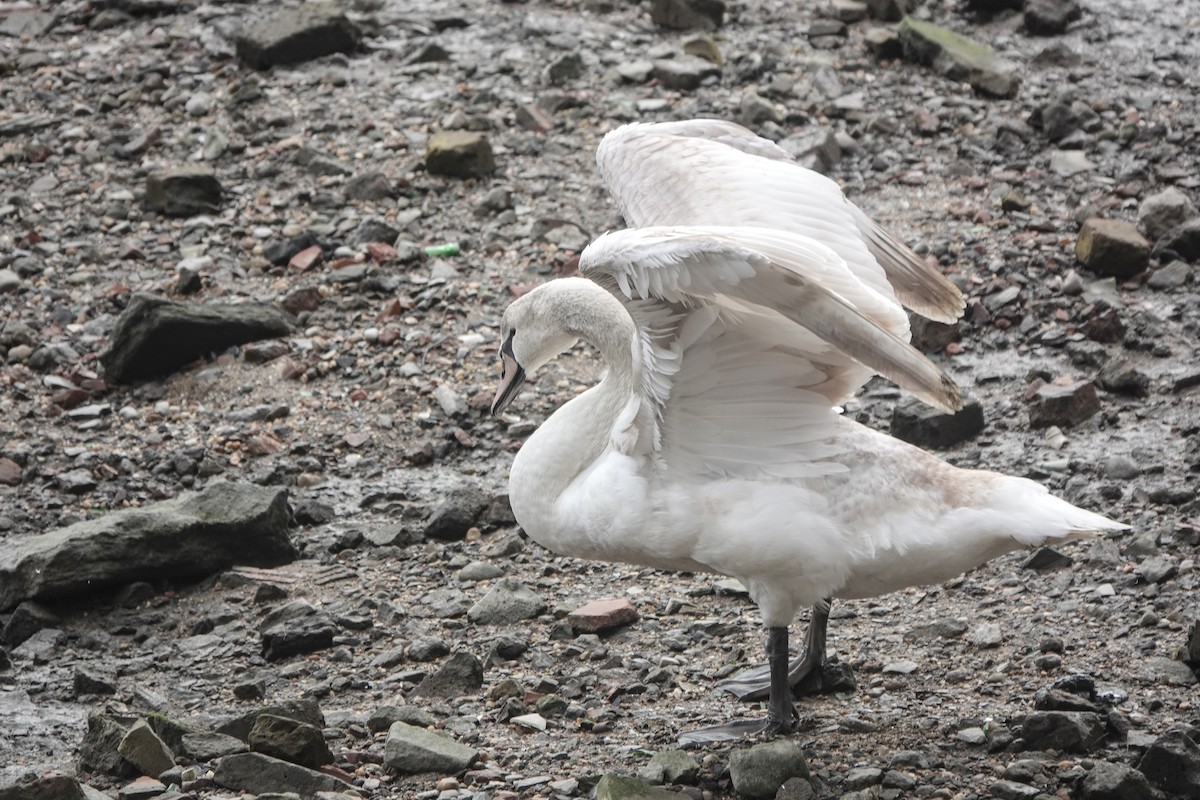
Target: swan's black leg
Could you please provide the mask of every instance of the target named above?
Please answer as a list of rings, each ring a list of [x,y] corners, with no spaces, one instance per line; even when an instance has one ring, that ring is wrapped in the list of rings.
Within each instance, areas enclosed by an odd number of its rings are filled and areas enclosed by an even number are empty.
[[[769,628],[766,650],[768,659],[769,684],[768,713],[766,719],[741,720],[685,733],[679,737],[679,744],[683,746],[736,739],[762,732],[773,733],[790,733],[798,728],[798,716],[792,703],[789,679],[788,648],[788,630],[786,626]]]
[[[789,664],[788,677],[794,697],[829,691],[854,688],[853,678],[848,669],[830,665],[826,657],[826,639],[831,600],[827,599],[813,606],[806,634],[804,652]],[[742,672],[717,684],[717,688],[731,693],[743,700],[761,700],[769,696],[770,682],[769,665],[763,664]]]

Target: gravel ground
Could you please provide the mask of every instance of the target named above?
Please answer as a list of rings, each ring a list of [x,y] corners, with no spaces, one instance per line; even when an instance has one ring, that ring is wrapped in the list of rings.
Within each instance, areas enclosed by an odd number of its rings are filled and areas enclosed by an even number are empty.
[[[595,775],[637,773],[682,730],[741,714],[741,703],[712,693],[714,679],[759,656],[761,632],[753,605],[714,579],[558,558],[518,536],[499,501],[461,540],[378,546],[380,529],[420,520],[464,485],[502,501],[510,456],[534,425],[597,378],[599,366],[582,348],[545,369],[503,420],[485,414],[498,372],[496,331],[504,306],[525,287],[569,271],[589,237],[621,224],[590,164],[600,136],[623,122],[712,116],[742,121],[775,140],[822,130],[837,135],[843,152],[829,172],[857,203],[940,264],[972,300],[954,342],[926,341],[984,410],[984,431],[941,454],[953,463],[1030,476],[1075,503],[1132,524],[1131,532],[1064,549],[1070,566],[1037,573],[1013,553],[948,584],[836,605],[829,644],[858,675],[859,691],[802,700],[800,744],[824,796],[1001,797],[995,781],[1025,754],[1018,735],[1038,689],[1077,672],[1126,696],[1114,710],[1129,732],[1085,753],[1040,752],[1039,791],[1065,793],[1098,761],[1135,764],[1148,743],[1177,724],[1200,725],[1193,676],[1170,666],[1197,617],[1197,294],[1190,265],[1157,246],[1147,272],[1107,281],[1075,263],[1076,232],[1091,215],[1136,222],[1146,199],[1171,186],[1200,198],[1200,123],[1194,60],[1200,29],[1184,3],[1086,0],[1082,18],[1059,37],[1028,36],[1018,14],[978,18],[959,3],[922,3],[920,15],[989,44],[1015,64],[1023,86],[1013,99],[990,98],[913,63],[875,58],[866,41],[874,22],[852,22],[845,35],[809,37],[825,5],[761,0],[735,2],[712,42],[725,60],[722,74],[689,91],[622,77],[647,61],[679,54],[696,34],[655,27],[647,3],[361,1],[345,8],[365,33],[358,51],[256,73],[236,60],[231,38],[277,6],[269,2],[33,2],[58,17],[50,28],[0,42],[0,379],[0,544],[224,479],[290,487],[302,557],[266,581],[330,613],[340,626],[334,648],[272,662],[260,655],[261,577],[228,575],[193,585],[163,573],[147,596],[95,597],[55,607],[64,634],[35,655],[14,647],[0,692],[13,723],[0,733],[0,778],[73,766],[88,710],[160,711],[203,728],[257,706],[233,688],[260,680],[268,701],[316,697],[336,760],[370,796],[408,798],[456,790],[442,775],[400,776],[380,766],[384,737],[363,724],[382,705],[414,704],[479,753],[488,772],[460,778],[463,794],[497,798],[584,794]],[[132,291],[198,301],[312,301],[280,354],[237,348],[150,383],[108,386],[97,358]],[[216,212],[176,219],[144,208],[147,175],[191,162],[210,165],[225,192]],[[495,172],[465,179],[425,171],[428,138],[448,128],[484,132],[494,152]],[[547,610],[511,625],[476,624],[465,611],[496,585],[482,560],[540,596]],[[1029,398],[1039,383],[1100,381],[1100,411],[1033,428]],[[590,599],[628,598],[641,618],[602,638],[573,638],[561,617]],[[436,701],[413,691],[453,651],[485,660],[482,689]],[[540,732],[513,723],[500,686],[511,677],[523,702],[558,693],[569,705]],[[732,797],[728,763],[741,744],[699,751],[700,775],[676,790]],[[886,430],[898,393],[875,380],[846,412]],[[320,264],[272,265],[272,247],[307,230],[326,248]],[[397,254],[367,260],[355,233],[370,220],[398,231]],[[110,674],[114,693],[99,697],[77,689],[80,668]],[[381,195],[358,191],[356,176],[383,174]],[[893,783],[861,785],[861,767],[886,770]],[[421,248],[452,242],[461,254],[427,259]],[[1123,359],[1124,391],[1100,371]],[[1048,120],[1070,117],[1051,143]],[[181,296],[189,272],[202,288]],[[0,3],[1,22],[23,4]]]

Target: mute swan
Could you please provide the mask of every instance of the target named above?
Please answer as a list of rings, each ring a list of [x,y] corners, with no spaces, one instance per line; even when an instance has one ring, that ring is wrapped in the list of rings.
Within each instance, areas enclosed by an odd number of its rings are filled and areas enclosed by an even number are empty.
[[[630,222],[641,227],[605,234],[586,248],[579,262],[584,277],[553,280],[518,299],[506,310],[501,327],[503,373],[491,410],[498,414],[512,402],[526,376],[582,339],[597,348],[609,369],[599,384],[563,405],[525,442],[510,470],[510,498],[515,517],[529,536],[553,551],[580,558],[625,562],[669,570],[713,572],[737,577],[746,585],[767,626],[767,718],[734,722],[683,735],[681,743],[716,741],[762,731],[789,732],[796,728],[788,654],[788,626],[803,605],[821,609],[826,597],[871,597],[911,585],[944,581],[1009,550],[1126,527],[1053,497],[1037,483],[991,472],[958,469],[925,452],[840,416],[837,404],[876,371],[944,410],[962,407],[955,384],[908,343],[908,321],[899,301],[943,319],[957,313],[962,298],[941,276],[882,234],[844,198],[806,176],[738,126],[700,122],[625,127],[607,136],[599,148],[600,169]],[[722,168],[746,159],[760,167],[753,194],[723,189]],[[690,203],[698,183],[712,192],[711,204],[678,211],[671,202]],[[827,195],[820,201],[792,196],[815,185]],[[824,619],[814,616],[809,655],[818,624],[822,655]],[[670,157],[671,145],[685,149],[683,167]]]

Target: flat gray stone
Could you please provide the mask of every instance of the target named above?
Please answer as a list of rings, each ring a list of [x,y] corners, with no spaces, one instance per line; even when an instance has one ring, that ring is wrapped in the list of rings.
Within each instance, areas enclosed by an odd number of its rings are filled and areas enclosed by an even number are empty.
[[[677,58],[661,59],[653,62],[652,77],[656,78],[665,88],[680,91],[691,91],[697,89],[707,77],[720,75],[722,69],[712,62],[696,56],[686,55]]]
[[[333,762],[334,757],[323,736],[321,728],[293,719],[264,713],[258,716],[248,738],[251,750],[315,769]]]
[[[460,652],[454,654],[436,671],[425,677],[414,691],[415,695],[448,698],[459,697],[477,692],[483,685],[483,668],[481,662],[470,653]]]
[[[678,793],[651,784],[642,778],[625,775],[605,774],[597,783],[591,795],[592,800],[681,800],[682,796]]]
[[[487,625],[494,624],[498,625],[511,624],[536,617],[545,611],[546,605],[539,596],[519,582],[512,579],[503,579],[498,581],[489,592],[469,609],[467,615],[472,622]]]
[[[658,752],[651,758],[649,762],[639,773],[640,778],[654,784],[683,784],[688,785],[696,783],[699,777],[700,764],[684,750],[673,749]]]
[[[261,714],[270,714],[300,721],[321,728],[325,726],[325,720],[317,700],[310,698],[303,698],[264,706],[227,721],[217,726],[216,732],[232,736],[242,741],[247,741],[257,719]]]
[[[181,752],[193,761],[203,763],[230,755],[250,751],[247,743],[235,737],[215,732],[197,732],[183,735]]]
[[[39,535],[24,537],[0,551],[0,612],[26,599],[63,597],[143,580],[158,580],[165,574],[176,580],[204,577],[238,564],[269,567],[291,562],[298,555],[288,536],[290,524],[286,489],[231,483],[214,483],[198,493],[191,493],[141,509],[119,511]]]
[[[478,751],[457,742],[447,736],[401,722],[395,722],[389,729],[385,746],[384,765],[403,773],[416,773],[431,772],[445,774],[454,774],[469,768],[478,758]]]
[[[721,0],[651,0],[651,20],[658,25],[677,30],[699,29],[712,31],[722,26],[727,5]]]

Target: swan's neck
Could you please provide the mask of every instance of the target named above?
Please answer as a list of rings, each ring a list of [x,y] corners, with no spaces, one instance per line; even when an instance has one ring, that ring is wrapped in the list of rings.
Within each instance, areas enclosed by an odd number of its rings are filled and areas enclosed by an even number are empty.
[[[570,485],[611,446],[614,428],[633,398],[636,384],[632,323],[626,314],[624,326],[612,320],[601,330],[578,330],[580,337],[597,347],[607,363],[608,371],[599,384],[567,402],[545,421],[523,445],[513,463],[510,480],[510,502],[515,516],[528,535],[545,545],[547,537],[559,540],[571,532],[562,529],[558,505],[561,497]]]

